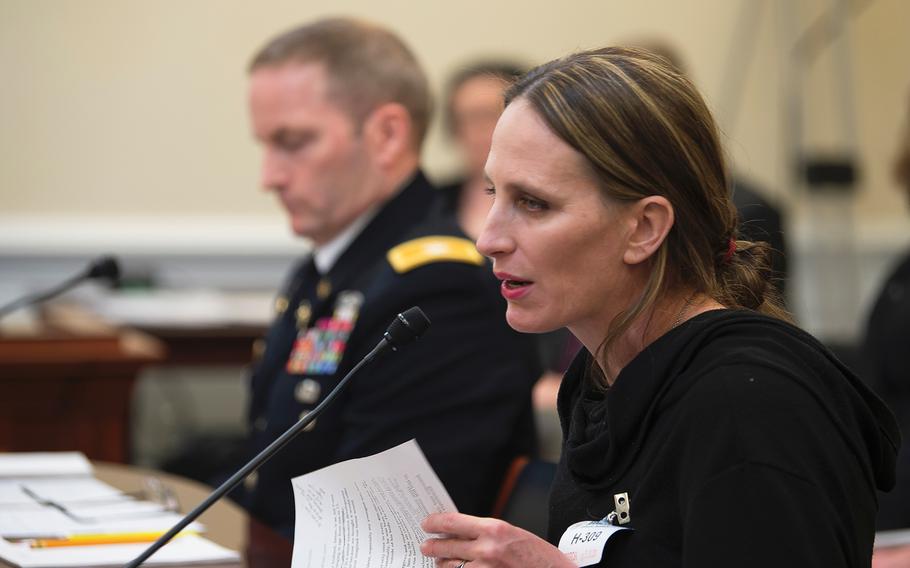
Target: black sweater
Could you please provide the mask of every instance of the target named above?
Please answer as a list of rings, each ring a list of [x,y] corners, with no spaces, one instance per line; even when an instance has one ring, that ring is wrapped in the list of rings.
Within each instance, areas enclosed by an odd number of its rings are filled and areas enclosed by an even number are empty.
[[[901,439],[892,414],[870,390],[811,336],[788,324],[744,310],[716,310],[699,315],[656,340],[625,367],[606,394],[596,392],[585,377],[591,357],[583,351],[568,370],[557,401],[564,432],[564,450],[551,494],[549,538],[554,543],[572,522],[601,519],[613,510],[613,494],[629,493],[631,531],[620,531],[607,545],[601,565],[611,568],[637,567],[857,567],[870,565],[876,509],[875,488],[889,489],[894,482],[895,453]]]

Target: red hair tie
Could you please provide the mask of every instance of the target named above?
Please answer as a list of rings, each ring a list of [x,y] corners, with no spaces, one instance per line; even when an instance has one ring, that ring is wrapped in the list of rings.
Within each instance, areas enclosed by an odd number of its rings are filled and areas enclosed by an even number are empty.
[[[725,264],[729,263],[735,253],[737,249],[737,245],[735,240],[731,237],[729,240],[728,247],[723,259],[723,263]]]

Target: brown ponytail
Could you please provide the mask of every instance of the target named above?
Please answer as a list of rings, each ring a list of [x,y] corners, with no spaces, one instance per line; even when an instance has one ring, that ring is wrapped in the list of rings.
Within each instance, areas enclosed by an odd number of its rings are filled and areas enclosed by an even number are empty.
[[[740,307],[749,309],[788,321],[792,318],[784,308],[778,292],[779,287],[775,285],[771,259],[774,252],[768,242],[755,242],[736,240],[734,253],[720,260],[717,270],[717,286],[712,295],[717,301],[729,307]]]

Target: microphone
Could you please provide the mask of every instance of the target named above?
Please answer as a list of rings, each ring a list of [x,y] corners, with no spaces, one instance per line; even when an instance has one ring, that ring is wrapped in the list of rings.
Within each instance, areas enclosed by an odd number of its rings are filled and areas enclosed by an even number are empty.
[[[415,306],[401,313],[399,313],[387,329],[383,336],[384,343],[380,341],[380,345],[386,344],[394,351],[422,335],[430,325],[430,321],[420,308]]]
[[[107,280],[112,283],[116,283],[121,275],[117,260],[112,256],[103,256],[90,263],[88,267],[78,274],[66,280],[55,287],[45,291],[25,296],[14,301],[0,308],[0,319],[16,310],[29,305],[41,303],[59,295],[71,289],[86,280]]]
[[[303,417],[216,489],[201,503],[125,567],[135,568],[150,557],[218,500],[237,486],[251,473],[256,470],[309,425],[336,397],[353,376],[363,367],[371,362],[379,355],[389,350],[395,351],[421,336],[429,326],[431,322],[419,307],[415,306],[397,315],[385,332],[377,345],[359,362],[352,368],[338,384],[315,409]]]

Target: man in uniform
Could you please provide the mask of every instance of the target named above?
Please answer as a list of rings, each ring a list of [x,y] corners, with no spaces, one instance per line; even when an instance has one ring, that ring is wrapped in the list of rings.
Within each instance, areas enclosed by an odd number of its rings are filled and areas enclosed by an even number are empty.
[[[240,499],[254,515],[289,536],[293,532],[294,505],[291,478],[342,460],[367,456],[415,437],[461,511],[488,515],[507,466],[518,455],[534,453],[534,431],[529,392],[540,371],[531,339],[512,332],[504,321],[504,302],[488,265],[452,219],[427,215],[436,194],[419,169],[419,153],[432,109],[426,78],[408,48],[391,32],[366,22],[331,18],[300,27],[276,37],[255,56],[250,66],[249,103],[253,132],[263,149],[262,184],[275,193],[288,213],[294,232],[311,240],[315,251],[298,265],[276,303],[277,316],[251,380],[250,456],[259,451],[313,409],[358,361],[375,346],[396,314],[417,304],[433,322],[426,334],[402,353],[389,355],[362,371],[317,421],[248,479]]]

